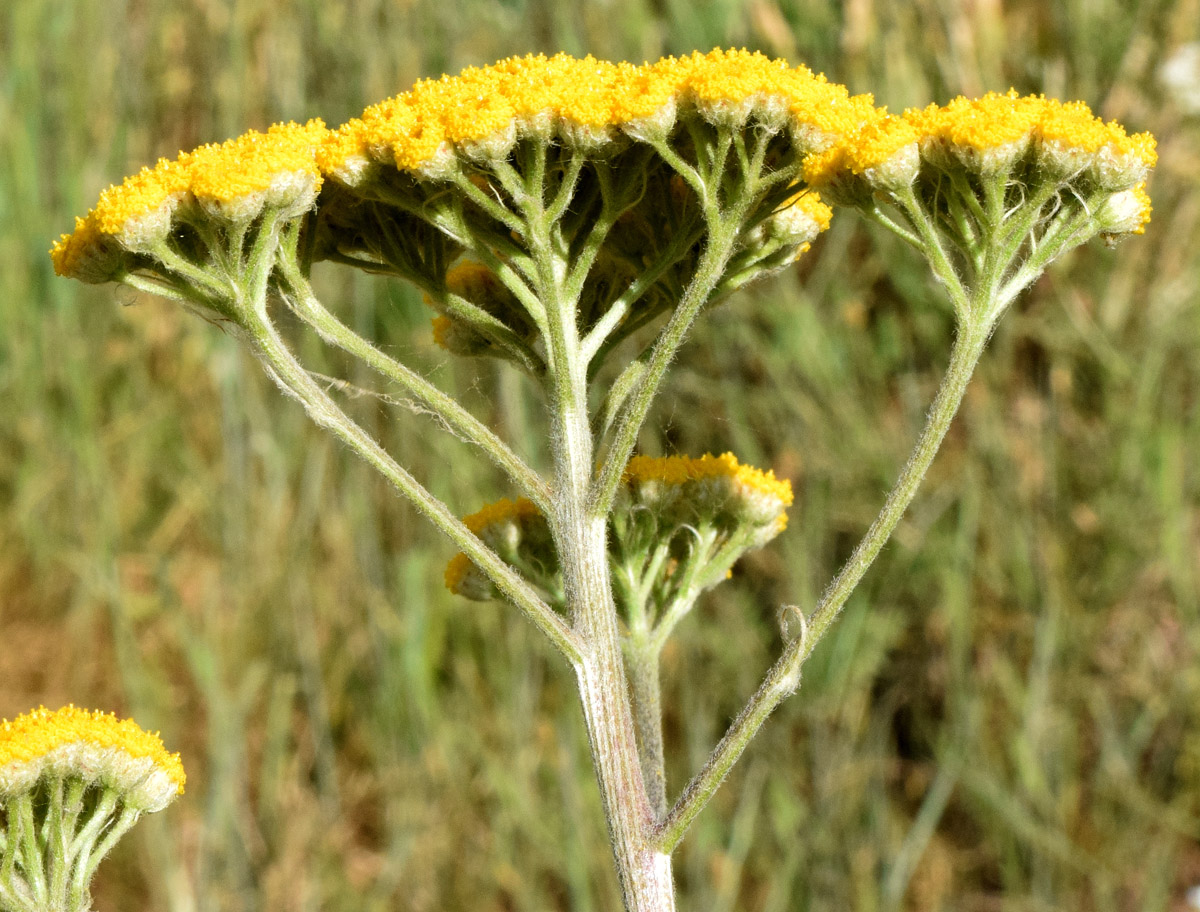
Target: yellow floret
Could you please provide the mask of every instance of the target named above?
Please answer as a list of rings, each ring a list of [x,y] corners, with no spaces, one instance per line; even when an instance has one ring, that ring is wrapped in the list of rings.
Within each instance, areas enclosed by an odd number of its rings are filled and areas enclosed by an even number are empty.
[[[523,132],[543,130],[556,123],[594,135],[636,124],[676,104],[693,104],[710,113],[752,109],[791,117],[794,127],[824,145],[841,133],[856,128],[875,111],[869,96],[850,96],[844,87],[831,84],[803,67],[789,68],[786,63],[742,50],[718,50],[641,66],[566,55],[513,57],[486,67],[470,68],[455,76],[420,82],[410,91],[373,106],[329,137],[318,155],[322,169],[343,179],[356,173],[358,160],[372,159],[417,173],[433,168],[450,147],[494,147],[503,155],[506,145]]]
[[[120,185],[111,187],[102,192],[97,205],[89,216],[100,234],[119,235],[129,221],[156,210],[188,190],[191,171],[191,153],[181,153],[176,160],[160,159],[153,168],[142,168],[139,173],[125,179]]]
[[[177,794],[183,794],[186,778],[179,754],[167,753],[159,736],[143,731],[132,719],[120,720],[113,714],[68,706],[53,712],[42,707],[9,721],[0,722],[0,770],[11,764],[26,764],[43,759],[58,749],[77,745],[119,751],[134,759],[146,758],[174,784]]]
[[[316,151],[329,134],[319,119],[301,125],[291,123],[274,125],[265,133],[252,131],[224,143],[206,145],[171,160],[160,159],[153,168],[147,168],[102,192],[96,205],[84,218],[77,218],[74,231],[59,238],[50,253],[58,275],[85,278],[89,264],[101,251],[106,238],[130,251],[149,251],[170,232],[174,205],[189,196],[224,206],[254,197],[250,210],[267,203],[284,206],[311,198],[322,181],[321,171],[316,162]]]
[[[1123,126],[1113,121],[1106,123],[1093,115],[1088,106],[1082,102],[1063,103],[1047,99],[1038,127],[1042,141],[1054,142],[1066,147],[1093,153],[1108,147],[1116,154],[1136,156],[1146,167],[1154,167],[1157,162],[1156,144],[1153,136],[1147,132],[1128,136]]]
[[[959,96],[945,106],[931,105],[923,109],[911,109],[905,112],[904,119],[925,139],[940,139],[957,146],[968,147],[981,152],[1028,140],[1043,116],[1047,102],[1040,96],[1019,96],[1013,89],[1006,93],[990,92],[978,99],[969,99]]]
[[[463,518],[464,523],[468,529],[477,535],[490,525],[509,520],[522,518],[536,515],[540,512],[535,504],[525,498],[521,497],[514,500],[503,498],[482,508],[477,512]]]
[[[526,498],[521,497],[514,500],[504,498],[485,506],[478,511],[463,518],[463,522],[472,533],[480,536],[490,526],[509,521],[518,521],[539,515],[540,511],[534,503]],[[460,590],[464,579],[474,566],[465,553],[459,552],[448,562],[444,574],[444,583],[447,589],[456,594],[462,594]]]
[[[296,192],[294,185],[298,178],[312,192],[320,187],[321,173],[316,161],[316,152],[329,134],[321,120],[313,120],[303,125],[292,123],[272,125],[266,133],[251,131],[223,143],[203,146],[192,153],[190,189],[198,199],[227,205],[258,194],[280,193],[289,197]]]
[[[1134,187],[1132,191],[1136,198],[1141,204],[1141,223],[1132,233],[1140,235],[1145,233],[1145,227],[1151,219],[1153,209],[1151,200],[1145,189],[1145,184],[1144,182]]]
[[[823,202],[819,194],[812,191],[806,191],[791,199],[788,204],[793,205],[814,222],[818,229],[818,234],[829,229],[833,215],[833,209]]]
[[[629,461],[624,478],[625,482],[655,481],[678,485],[692,481],[729,476],[737,486],[748,492],[766,495],[777,500],[785,507],[792,505],[793,494],[790,482],[776,478],[772,470],[764,472],[753,467],[740,464],[734,454],[728,452],[718,456],[707,454],[699,458],[680,456],[658,457],[635,456]]]

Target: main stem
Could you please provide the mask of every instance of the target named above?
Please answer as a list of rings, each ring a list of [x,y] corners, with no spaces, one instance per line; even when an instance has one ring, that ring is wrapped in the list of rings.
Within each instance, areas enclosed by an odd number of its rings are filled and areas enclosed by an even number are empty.
[[[589,740],[625,907],[628,912],[675,912],[670,856],[654,847],[656,821],[644,784],[621,649],[616,606],[612,591],[607,549],[607,510],[596,509],[590,498],[594,473],[594,442],[589,418],[587,378],[573,301],[563,300],[560,269],[547,231],[534,240],[539,253],[540,277],[550,321],[551,399],[555,469],[555,504],[553,526],[560,556],[565,594],[575,634],[584,647],[575,667]]]
[[[605,516],[592,514],[588,504],[591,476],[591,434],[585,408],[570,407],[558,415],[560,452],[557,528],[565,590],[575,630],[585,647],[576,670],[592,754],[626,910],[630,912],[671,912],[675,909],[670,857],[652,846],[656,821],[643,780],[622,656],[608,565]],[[580,369],[576,388],[583,391],[585,379]]]

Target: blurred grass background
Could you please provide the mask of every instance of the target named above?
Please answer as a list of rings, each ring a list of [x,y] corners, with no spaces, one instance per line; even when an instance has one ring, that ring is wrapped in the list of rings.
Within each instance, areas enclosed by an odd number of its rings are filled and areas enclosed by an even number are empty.
[[[0,18],[0,717],[67,701],[128,712],[183,752],[191,782],[181,803],[142,824],[102,869],[95,890],[98,910],[617,910],[617,895],[573,683],[562,663],[513,610],[455,600],[440,585],[450,549],[366,469],[322,436],[219,331],[161,302],[53,278],[46,249],[105,186],[160,156],[281,120],[320,116],[333,125],[424,77],[517,53],[561,50],[636,61],[720,45],[743,45],[808,65],[895,108],[1010,87],[1089,101],[1098,112],[1160,137],[1154,219],[1144,239],[1079,251],[1051,270],[1003,321],[946,445],[908,518],[808,667],[801,691],[776,714],[684,844],[676,862],[682,910],[1182,911],[1200,868],[1200,120],[1158,77],[1162,62],[1200,35],[1198,0],[922,0],[904,5],[865,0],[606,0],[576,7],[547,0],[186,0],[7,0]],[[773,610],[784,600],[810,606],[872,517],[916,433],[948,349],[950,322],[915,255],[844,213],[798,269],[715,310],[695,334],[662,398],[647,451],[735,452],[792,480],[799,496],[788,533],[745,565],[686,625],[664,662],[671,782],[686,780],[778,649]],[[490,368],[449,364],[432,346],[426,311],[405,287],[329,271],[319,276],[324,296],[534,452],[539,409],[518,381]],[[502,492],[495,477],[417,417],[363,401],[358,414],[433,488],[464,513]]]

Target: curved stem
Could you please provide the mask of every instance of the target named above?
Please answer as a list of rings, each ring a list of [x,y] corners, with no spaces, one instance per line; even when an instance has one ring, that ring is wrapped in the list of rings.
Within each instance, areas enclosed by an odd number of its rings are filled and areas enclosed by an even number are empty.
[[[251,308],[247,308],[246,327],[255,353],[284,392],[299,400],[316,423],[331,432],[385,477],[492,579],[498,589],[537,625],[573,664],[578,665],[583,655],[581,640],[532,588],[474,534],[441,502],[404,469],[356,423],[345,414],[287,349],[267,315],[264,302],[260,300]]]
[[[789,643],[697,774],[692,778],[658,830],[659,851],[670,853],[678,845],[693,820],[705,806],[754,735],[777,706],[799,686],[801,668],[889,538],[920,485],[956,413],[992,326],[988,321],[960,324],[948,367],[918,441],[879,514],[808,619],[806,635]]]
[[[360,359],[382,376],[396,383],[429,409],[454,432],[480,448],[500,467],[525,495],[546,513],[550,504],[550,491],[544,480],[536,473],[492,431],[456,401],[411,369],[387,356],[338,320],[316,298],[295,262],[286,257],[280,257],[280,269],[295,296],[291,301],[293,311],[329,343]]]

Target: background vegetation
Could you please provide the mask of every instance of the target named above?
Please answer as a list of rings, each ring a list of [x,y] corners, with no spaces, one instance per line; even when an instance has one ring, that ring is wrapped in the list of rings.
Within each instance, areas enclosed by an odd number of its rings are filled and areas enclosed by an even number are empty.
[[[1197,0],[922,0],[904,5],[862,0],[606,0],[577,7],[548,0],[140,0],[7,0],[0,19],[0,717],[68,701],[126,711],[183,751],[191,782],[181,803],[141,826],[100,873],[99,910],[616,910],[618,900],[577,702],[567,669],[512,610],[453,599],[440,584],[449,549],[366,469],[311,427],[220,331],[161,302],[53,278],[46,248],[106,185],[163,155],[284,119],[342,121],[421,77],[534,50],[634,59],[740,44],[809,65],[896,108],[1007,87],[1087,100],[1099,113],[1160,136],[1162,161],[1151,187],[1156,213],[1145,239],[1076,253],[1048,274],[1002,323],[957,423],[910,516],[805,672],[802,690],[772,720],[683,847],[677,866],[683,910],[798,910],[1182,910],[1200,866],[1200,115],[1162,82],[1158,68],[1200,30]],[[799,496],[789,531],[690,618],[665,663],[670,774],[676,787],[700,761],[777,650],[776,606],[812,603],[875,512],[919,425],[947,351],[950,321],[916,256],[844,213],[797,270],[745,293],[703,320],[662,398],[646,452],[735,452],[792,480]],[[321,275],[324,295],[536,453],[540,410],[522,383],[490,367],[454,365],[432,345],[426,308],[400,285],[332,272]],[[464,513],[501,494],[495,477],[418,417],[367,397],[358,412],[431,487]]]

